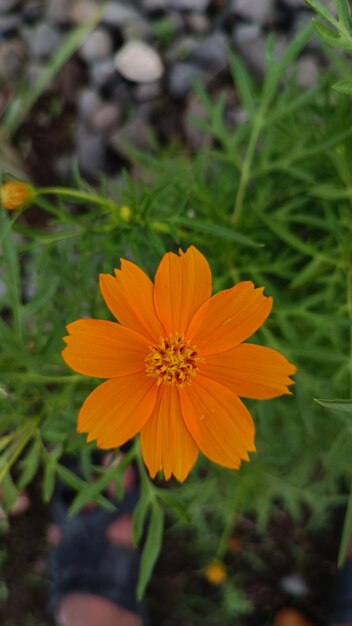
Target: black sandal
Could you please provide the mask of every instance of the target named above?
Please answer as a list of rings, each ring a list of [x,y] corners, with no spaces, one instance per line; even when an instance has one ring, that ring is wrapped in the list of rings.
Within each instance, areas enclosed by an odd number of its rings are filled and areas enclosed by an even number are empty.
[[[140,561],[139,550],[111,542],[106,536],[106,531],[109,525],[127,513],[132,513],[139,498],[139,489],[138,485],[127,492],[122,500],[116,503],[117,511],[110,512],[98,507],[81,512],[70,519],[67,514],[68,504],[67,487],[58,483],[52,501],[52,512],[53,522],[62,530],[62,537],[57,545],[51,551],[49,558],[50,586],[50,613],[54,615],[61,600],[69,594],[78,592],[96,595],[106,599],[123,608],[139,616],[145,626],[149,623],[144,607],[136,597],[136,590]]]

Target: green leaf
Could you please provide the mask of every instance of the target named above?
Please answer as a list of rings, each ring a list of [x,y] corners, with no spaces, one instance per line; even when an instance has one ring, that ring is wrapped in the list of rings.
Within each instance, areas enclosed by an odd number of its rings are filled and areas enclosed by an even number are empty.
[[[163,532],[164,518],[164,514],[162,509],[158,503],[155,500],[152,504],[151,515],[148,528],[147,535],[141,558],[141,562],[139,576],[136,593],[139,600],[142,599],[147,585],[151,577],[153,569],[159,555],[161,549]]]
[[[342,24],[345,30],[349,33],[351,33],[352,25],[351,14],[348,0],[335,0],[335,3],[340,23]]]
[[[239,94],[240,102],[250,118],[254,115],[256,108],[255,101],[252,89],[251,79],[249,74],[239,56],[232,51],[231,50],[229,58],[231,71],[236,91]]]
[[[342,535],[339,551],[338,560],[338,566],[341,567],[346,559],[349,543],[351,539],[352,535],[352,484],[351,489],[348,501],[345,517]]]
[[[343,93],[347,95],[352,95],[352,80],[342,80],[333,84],[332,87],[335,90],[340,93]]]
[[[325,42],[331,46],[335,47],[339,47],[342,39],[338,33],[323,23],[318,19],[316,18],[312,20],[312,22],[315,30],[319,37]]]
[[[330,399],[315,399],[316,402],[322,406],[334,410],[336,410],[351,414],[352,414],[352,400],[346,399],[339,399],[333,400],[335,399],[328,400]]]
[[[328,10],[324,4],[318,0],[305,0],[306,4],[309,6],[317,13],[322,17],[328,21],[328,22],[337,24],[336,20]]]
[[[151,501],[147,494],[143,495],[143,489],[138,501],[134,509],[133,514],[133,532],[134,544],[138,545],[143,533],[144,527],[145,522],[151,505]]]
[[[169,507],[173,510],[180,519],[186,523],[190,523],[191,519],[190,515],[185,507],[182,503],[180,494],[174,494],[164,489],[158,492],[158,497]]]
[[[20,477],[18,481],[18,488],[23,489],[30,483],[37,472],[40,460],[40,455],[42,444],[41,440],[38,435],[34,440],[27,454],[21,463],[22,471]]]
[[[228,228],[211,223],[204,222],[191,218],[176,216],[178,217],[173,218],[171,224],[179,226],[183,226],[200,233],[235,242],[242,245],[258,248],[264,245],[260,243],[257,243],[248,237],[242,234],[237,232],[232,228]]]

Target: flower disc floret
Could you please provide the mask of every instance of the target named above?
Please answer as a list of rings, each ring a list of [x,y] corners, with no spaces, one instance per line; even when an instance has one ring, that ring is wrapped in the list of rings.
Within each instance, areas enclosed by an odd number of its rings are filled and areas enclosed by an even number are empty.
[[[199,357],[195,346],[191,346],[189,341],[178,335],[173,337],[163,338],[162,337],[159,344],[150,346],[150,352],[146,358],[146,375],[156,378],[158,384],[175,385],[179,387],[183,387],[191,384],[192,380],[196,375],[198,370],[198,365],[203,359]]]

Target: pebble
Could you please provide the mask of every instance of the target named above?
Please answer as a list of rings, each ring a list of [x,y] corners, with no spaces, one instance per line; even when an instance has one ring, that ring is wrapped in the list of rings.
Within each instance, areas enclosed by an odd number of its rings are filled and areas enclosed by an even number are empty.
[[[10,80],[10,81],[17,77],[22,71],[24,62],[26,59],[26,51],[20,39],[11,39],[9,40],[0,41],[0,78]]]
[[[70,12],[70,8],[72,4],[72,0],[47,0],[45,8],[45,19],[56,24],[67,24]]]
[[[98,60],[104,59],[112,53],[113,49],[113,42],[110,34],[105,28],[98,28],[89,34],[80,49],[80,55],[88,64]]]
[[[21,14],[5,14],[0,16],[0,35],[6,35],[18,30],[21,26],[22,22]]]
[[[192,52],[192,59],[199,63],[203,67],[207,68],[209,70],[218,71],[226,68],[228,64],[228,46],[226,37],[221,33],[216,33],[206,38],[195,47]]]
[[[105,137],[100,133],[94,132],[90,130],[83,124],[78,124],[76,131],[76,150],[79,167],[83,175],[87,176],[94,179],[98,178],[100,174],[104,171],[106,163],[106,157],[107,143]]]
[[[212,140],[211,135],[199,127],[194,120],[204,120],[208,119],[208,114],[204,105],[195,94],[191,93],[188,99],[183,120],[183,129],[188,143],[195,151],[210,145]]]
[[[114,78],[117,74],[114,63],[113,59],[112,57],[103,60],[97,61],[89,65],[89,77],[91,85],[96,89],[100,90],[110,81],[114,81]]]
[[[177,41],[166,51],[165,55],[165,59],[170,66],[176,62],[181,62],[189,58],[194,50],[197,48],[197,40],[193,37],[188,36],[184,36]]]
[[[210,0],[168,0],[167,2],[170,7],[176,10],[182,11],[186,11],[193,12],[191,11],[201,12],[205,12],[209,4]]]
[[[155,99],[162,95],[162,87],[160,82],[156,80],[156,82],[137,84],[133,92],[135,99],[139,102],[143,102]]]
[[[70,5],[70,11],[68,15],[70,21],[77,25],[92,18],[96,15],[97,10],[97,6],[94,1],[88,0],[73,0]]]
[[[265,71],[265,38],[258,24],[243,24],[234,29],[233,38],[233,42],[243,58],[253,72],[258,76],[262,76]]]
[[[150,21],[146,20],[139,16],[135,19],[128,22],[122,27],[122,32],[125,40],[127,41],[135,39],[150,40],[153,36],[153,31]]]
[[[115,67],[123,77],[134,82],[146,83],[155,81],[161,78],[164,72],[162,61],[155,49],[141,41],[135,40],[126,43],[117,53],[114,58]]]
[[[94,89],[86,88],[81,90],[78,96],[78,100],[77,105],[78,106],[79,118],[83,121],[88,123],[96,111],[98,110],[102,103],[102,101],[98,93]]]
[[[203,34],[209,31],[210,27],[210,22],[206,15],[202,13],[192,13],[185,16],[185,19],[184,19],[186,27],[194,33],[199,34]]]
[[[283,577],[280,582],[280,587],[284,592],[296,597],[303,597],[307,595],[309,591],[308,587],[304,579],[300,575],[296,574],[292,574]]]
[[[274,0],[233,0],[233,6],[237,14],[241,17],[259,24],[264,24],[268,22],[270,17],[273,13],[274,4]]]
[[[315,83],[318,77],[318,66],[316,58],[312,55],[307,55],[299,59],[297,65],[297,82],[299,86],[306,89],[312,87]]]
[[[123,26],[139,17],[139,14],[137,10],[123,3],[113,1],[108,3],[105,13],[103,18],[104,22],[113,27],[119,27]]]
[[[181,62],[179,63],[175,63],[170,69],[168,79],[169,93],[176,98],[184,98],[190,91],[195,81],[203,79],[207,73],[202,69],[189,62]]]
[[[23,35],[34,58],[41,59],[47,58],[54,53],[63,40],[63,35],[54,27],[45,22],[39,24],[32,28],[31,27],[27,27],[22,30]]]
[[[17,7],[19,0],[1,0],[0,5],[0,14],[9,12],[13,10]]]
[[[90,124],[93,130],[103,133],[109,132],[116,128],[121,120],[122,116],[122,107],[117,103],[110,103],[104,102],[91,114]]]
[[[112,135],[110,141],[111,146],[117,154],[127,158],[129,157],[129,149],[131,146],[147,150],[151,149],[152,145],[151,138],[151,129],[147,122],[137,115],[136,113],[133,118],[114,133]]]

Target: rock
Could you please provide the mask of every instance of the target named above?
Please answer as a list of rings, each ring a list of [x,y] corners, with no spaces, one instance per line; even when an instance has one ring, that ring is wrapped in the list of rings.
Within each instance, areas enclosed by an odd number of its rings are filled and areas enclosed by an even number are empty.
[[[235,27],[233,35],[233,41],[238,50],[245,61],[256,74],[262,76],[265,71],[265,38],[258,24],[244,24]]]
[[[102,103],[92,114],[90,121],[90,124],[93,130],[103,133],[109,132],[117,127],[122,117],[122,109],[119,103]]]
[[[0,40],[0,78],[9,80],[10,81],[18,76],[22,72],[24,63],[26,59],[26,51],[22,43],[19,39]]]
[[[89,123],[92,117],[102,103],[101,99],[97,92],[89,88],[85,88],[79,93],[77,107],[78,105],[78,109],[79,117],[82,121]]]
[[[44,66],[43,63],[37,60],[31,60],[26,67],[25,73],[26,81],[27,81],[29,85],[31,85],[35,84],[44,70]]]
[[[80,49],[80,56],[88,63],[105,59],[107,57],[112,53],[113,47],[112,37],[106,29],[101,27],[96,29],[88,35]]]
[[[196,95],[191,93],[188,99],[183,119],[183,127],[186,138],[190,146],[195,150],[203,148],[211,144],[212,139],[210,134],[198,127],[195,120],[204,120],[208,119],[208,114],[205,107]]]
[[[318,64],[316,58],[312,55],[307,55],[297,60],[297,82],[299,86],[306,89],[313,86],[317,79],[318,75]]]
[[[168,0],[141,0],[140,4],[143,11],[143,13],[151,13],[165,11],[169,8],[168,7],[169,3]]]
[[[124,38],[127,41],[135,39],[147,40],[152,38],[153,34],[153,30],[150,21],[146,20],[140,16],[139,17],[126,23],[125,25],[121,27],[123,32]]]
[[[153,48],[141,41],[135,40],[127,43],[118,51],[114,58],[115,67],[121,75],[131,81],[143,83],[154,82],[162,77],[164,70],[163,65],[159,55]]]
[[[90,81],[93,87],[98,90],[103,88],[107,82],[115,80],[115,75],[117,79],[117,73],[115,69],[114,63],[112,58],[108,58],[103,60],[97,61],[89,65],[89,75]]]
[[[210,0],[167,0],[167,4],[172,8],[176,10],[182,11],[199,12],[205,12],[209,4]]]
[[[292,574],[283,577],[280,582],[280,586],[282,590],[286,593],[296,597],[302,597],[307,595],[309,591],[308,587],[304,579],[300,575],[296,574]]]
[[[9,12],[15,9],[17,6],[19,2],[19,0],[1,0],[0,7],[0,14]]]
[[[144,83],[136,85],[134,89],[133,94],[136,100],[140,102],[146,102],[152,100],[161,96],[162,94],[162,88],[160,82],[157,81],[152,83]]]
[[[41,0],[32,0],[27,2],[23,8],[22,11],[23,18],[26,24],[34,24],[39,21],[43,19],[44,9],[43,5]]]
[[[274,0],[233,0],[233,5],[236,13],[243,18],[254,22],[259,24],[263,24],[267,23],[269,19],[273,12],[274,4]]]
[[[122,2],[110,1],[107,5],[103,20],[106,23],[110,26],[115,28],[117,27],[121,27],[134,20],[138,18],[140,15],[137,10]]]
[[[54,161],[53,166],[55,172],[61,181],[67,182],[71,182],[76,156],[75,154],[66,153],[68,154],[63,154],[56,157]]]
[[[62,34],[54,27],[46,23],[41,23],[32,28],[28,27],[22,31],[27,44],[34,58],[43,59],[51,56],[62,42],[63,38]]]
[[[113,133],[109,143],[117,154],[128,158],[129,154],[129,148],[132,147],[147,150],[152,148],[151,136],[152,132],[150,127],[147,122],[137,115],[135,115],[132,119],[114,133]]]
[[[69,21],[70,9],[72,4],[72,0],[47,0],[45,8],[45,16],[46,20],[55,24],[65,24]]]
[[[169,91],[172,96],[176,98],[184,98],[190,91],[195,81],[204,79],[206,75],[205,71],[191,63],[185,62],[175,63],[170,69],[168,78],[169,80]]]
[[[107,145],[105,137],[101,134],[87,129],[84,125],[79,124],[76,131],[76,149],[79,167],[83,175],[93,178],[97,178],[100,173],[104,171],[106,163],[106,153]]]
[[[21,26],[22,22],[22,18],[20,14],[13,13],[15,14],[0,14],[0,36],[9,34],[18,31]]]
[[[81,23],[94,17],[97,11],[97,5],[94,1],[90,0],[72,0],[70,6],[70,11],[68,15],[70,21],[77,25],[81,24]]]
[[[205,14],[199,13],[192,13],[185,16],[185,24],[188,29],[197,34],[202,34],[208,32],[210,28],[210,24],[209,20]]]
[[[211,71],[219,71],[225,69],[228,64],[228,59],[227,38],[221,33],[215,33],[202,41],[194,48],[191,55],[192,59],[208,70]]]
[[[197,47],[197,40],[193,37],[188,36],[184,36],[176,41],[167,51],[165,54],[165,59],[167,63],[171,65],[177,62],[181,62],[186,60],[190,57],[192,53]]]

